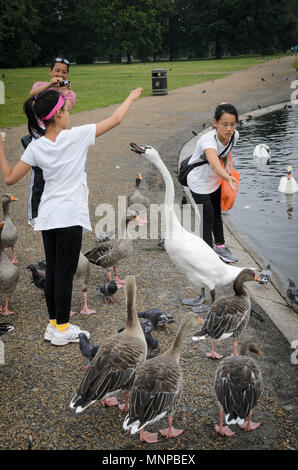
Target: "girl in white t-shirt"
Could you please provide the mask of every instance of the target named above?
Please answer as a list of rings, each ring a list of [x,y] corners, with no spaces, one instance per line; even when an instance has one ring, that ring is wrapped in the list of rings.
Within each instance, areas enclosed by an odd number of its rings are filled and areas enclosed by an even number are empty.
[[[189,162],[190,165],[201,160],[207,163],[196,167],[188,174],[187,182],[195,202],[203,207],[203,240],[213,248],[213,235],[215,244],[214,249],[221,258],[227,262],[234,262],[238,261],[225,244],[221,211],[221,184],[222,178],[227,181],[232,189],[236,192],[237,186],[237,181],[234,177],[230,175],[229,159],[227,157],[238,140],[239,134],[236,128],[238,120],[238,114],[236,109],[233,105],[226,103],[222,103],[216,108],[213,123],[213,130],[202,135],[198,141],[193,155]],[[223,160],[225,164],[225,169],[221,165],[220,160]]]
[[[13,185],[31,170],[32,166],[39,166],[43,171],[45,184],[34,229],[42,231],[43,241],[46,257],[46,271],[45,294],[49,317],[49,321],[44,338],[57,346],[79,341],[78,335],[81,331],[78,327],[69,323],[71,304],[73,278],[77,267],[82,240],[82,229],[91,230],[88,206],[88,191],[85,168],[86,158],[89,146],[93,145],[96,137],[100,136],[121,123],[131,105],[142,93],[142,87],[132,91],[127,98],[110,117],[96,124],[84,125],[69,129],[69,113],[65,98],[56,90],[50,89],[39,94],[36,100],[33,96],[25,102],[24,107],[28,120],[28,129],[32,136],[40,135],[39,139],[33,139],[26,149],[19,162],[11,169],[4,152],[2,137],[0,135],[0,169],[6,184]],[[39,120],[43,121],[45,129],[39,127]],[[88,338],[90,332],[85,332]]]

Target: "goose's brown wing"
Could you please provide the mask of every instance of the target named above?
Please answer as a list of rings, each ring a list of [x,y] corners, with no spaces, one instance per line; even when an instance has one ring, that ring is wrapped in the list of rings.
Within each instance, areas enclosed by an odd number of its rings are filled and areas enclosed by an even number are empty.
[[[223,360],[217,371],[215,381],[215,392],[218,400],[224,410],[225,414],[229,414],[231,419],[235,419],[238,417],[242,419],[246,419],[249,413],[256,405],[262,391],[263,385],[262,374],[255,361],[247,356],[231,356]]]
[[[146,342],[136,337],[128,336],[124,334],[110,336],[98,350],[83,378],[76,394],[76,398],[73,399],[74,407],[78,406],[85,407],[92,401],[101,399],[107,395],[117,390],[129,388],[133,382],[135,371],[145,359],[146,355]]]
[[[250,302],[245,298],[240,300],[240,298],[235,296],[230,296],[232,297],[219,299],[212,305],[205,321],[202,327],[202,331],[206,331],[213,339],[218,339],[225,333],[235,333],[243,329],[246,325],[250,311]]]
[[[169,361],[165,363],[160,355],[159,357],[148,360],[142,365],[136,376],[131,392],[130,401],[129,420],[128,424],[138,420],[140,421],[140,426],[158,417],[163,413],[173,415],[177,406],[182,390],[182,372],[180,367],[175,363]]]

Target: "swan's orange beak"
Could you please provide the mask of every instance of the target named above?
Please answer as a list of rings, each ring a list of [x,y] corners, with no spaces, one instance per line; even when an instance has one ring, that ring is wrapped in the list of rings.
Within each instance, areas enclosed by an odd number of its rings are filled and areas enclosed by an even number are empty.
[[[17,201],[18,199],[13,196],[11,196],[10,199],[10,201]]]
[[[254,279],[254,281],[259,281],[259,279],[255,274]]]

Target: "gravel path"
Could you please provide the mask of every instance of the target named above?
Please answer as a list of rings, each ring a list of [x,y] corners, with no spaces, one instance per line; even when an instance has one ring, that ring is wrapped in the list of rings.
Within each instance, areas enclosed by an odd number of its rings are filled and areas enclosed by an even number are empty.
[[[19,261],[20,279],[17,289],[11,298],[10,308],[16,313],[0,321],[10,321],[16,329],[13,333],[4,337],[5,349],[5,364],[0,366],[0,449],[27,449],[29,434],[33,439],[32,449],[47,450],[112,450],[149,449],[153,450],[200,449],[278,449],[285,450],[297,448],[297,366],[290,362],[291,351],[287,342],[264,313],[264,323],[252,316],[245,337],[254,334],[263,343],[263,356],[258,360],[264,375],[265,389],[254,415],[262,424],[255,432],[245,433],[237,428],[234,438],[222,438],[214,430],[214,424],[219,421],[218,410],[213,391],[213,380],[218,363],[206,358],[204,354],[210,347],[210,343],[193,344],[188,336],[185,341],[181,359],[184,372],[184,392],[173,423],[186,430],[178,439],[167,440],[161,437],[159,442],[150,446],[140,442],[138,436],[130,436],[122,430],[123,415],[117,407],[107,409],[95,404],[76,417],[68,406],[84,372],[80,369],[85,362],[76,343],[58,349],[42,339],[47,323],[46,307],[42,292],[34,287],[25,266],[42,258],[43,251],[40,233],[33,232],[26,222],[26,211],[29,177],[8,190],[18,198],[10,207],[11,215],[19,230],[19,238],[16,248],[16,255]],[[96,145],[89,150],[87,169],[90,194],[89,205],[92,224],[94,228],[100,219],[95,210],[102,202],[113,205],[117,217],[117,197],[128,195],[133,192],[135,177],[139,171],[143,176],[142,189],[152,203],[162,203],[164,195],[164,185],[160,174],[149,164],[130,151],[129,143],[133,141],[139,144],[147,143],[157,148],[175,180],[176,196],[178,204],[184,194],[175,177],[179,151],[192,136],[192,130],[200,131],[205,123],[210,123],[215,106],[222,100],[234,103],[241,114],[259,107],[290,100],[290,82],[296,78],[296,71],[291,67],[292,57],[273,61],[218,80],[172,91],[167,96],[143,98],[136,102],[122,125],[96,141]],[[128,274],[135,275],[138,288],[137,311],[158,307],[175,317],[175,322],[166,329],[153,333],[160,341],[159,351],[163,351],[170,344],[183,316],[189,310],[180,303],[181,296],[197,294],[189,282],[170,261],[166,253],[157,246],[157,239],[136,239],[134,256],[119,265],[119,276],[123,278]],[[72,322],[90,331],[92,342],[97,344],[123,326],[125,321],[125,306],[123,289],[117,292],[114,305],[105,305],[95,289],[106,280],[103,269],[92,266],[92,274],[88,291],[88,304],[98,312],[92,316],[74,315]],[[26,126],[4,129],[8,135],[5,146],[9,160],[13,165],[22,153],[20,139],[26,132]],[[95,122],[109,115],[115,106],[72,115],[72,125]],[[79,312],[83,305],[82,293],[75,285],[72,309]],[[90,249],[95,243],[95,233],[84,234],[83,251]],[[231,353],[231,345],[228,341],[219,345],[218,351],[225,355]],[[218,290],[218,295],[232,293],[231,286]],[[150,432],[156,431],[163,422],[150,426]],[[1,183],[2,193],[7,191],[5,184]],[[256,304],[253,309],[261,311]]]

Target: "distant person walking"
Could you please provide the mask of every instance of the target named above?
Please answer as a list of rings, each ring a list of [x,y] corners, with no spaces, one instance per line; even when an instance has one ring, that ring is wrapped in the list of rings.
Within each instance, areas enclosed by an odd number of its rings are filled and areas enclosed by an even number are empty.
[[[49,89],[26,101],[24,107],[28,120],[28,126],[31,136],[40,136],[29,144],[18,163],[12,168],[6,159],[1,135],[0,139],[0,168],[5,184],[14,185],[35,166],[42,168],[45,184],[34,229],[42,232],[46,261],[45,294],[49,317],[49,322],[43,338],[58,346],[79,341],[78,335],[81,331],[79,327],[69,323],[71,305],[73,278],[77,267],[82,241],[82,229],[92,231],[90,222],[88,204],[88,191],[85,167],[88,148],[95,143],[95,138],[104,134],[121,123],[132,104],[143,92],[142,88],[132,90],[124,102],[115,110],[111,116],[98,123],[69,128],[70,118],[66,99],[58,90]],[[85,332],[89,338],[89,332]]]

